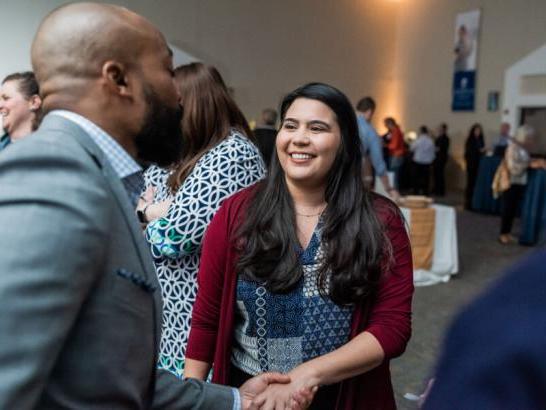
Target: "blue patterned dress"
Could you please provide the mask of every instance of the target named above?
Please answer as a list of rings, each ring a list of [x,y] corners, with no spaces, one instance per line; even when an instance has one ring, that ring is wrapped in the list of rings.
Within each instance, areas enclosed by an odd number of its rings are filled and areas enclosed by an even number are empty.
[[[158,366],[179,376],[183,374],[186,346],[189,333],[191,314],[197,291],[196,277],[199,266],[201,244],[205,230],[224,199],[246,187],[253,184],[265,176],[265,169],[263,161],[257,148],[242,134],[234,130],[229,136],[199,159],[194,168],[177,192],[166,216],[150,223],[147,228],[145,234],[150,245],[162,291],[163,303],[163,323]],[[172,197],[166,184],[169,172],[161,168],[153,166],[146,171],[145,178],[146,188],[151,185],[156,187],[154,202],[159,202]]]
[[[341,307],[335,304],[328,298],[321,297],[316,284],[317,272],[322,255],[320,243],[320,222],[313,234],[309,246],[299,255],[303,270],[303,276],[295,288],[287,293],[280,294],[272,293],[257,283],[239,278],[237,284],[237,303],[235,311],[235,335],[231,358],[232,365],[249,375],[254,375],[267,371],[288,372],[302,363],[335,350],[348,342],[353,308],[349,307]]]

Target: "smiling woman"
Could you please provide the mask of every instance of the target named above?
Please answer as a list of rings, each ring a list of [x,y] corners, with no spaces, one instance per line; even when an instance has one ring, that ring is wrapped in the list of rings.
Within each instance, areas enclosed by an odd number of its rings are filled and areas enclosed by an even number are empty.
[[[39,87],[33,72],[23,72],[21,73],[13,73],[4,78],[0,91],[0,115],[2,115],[2,124],[5,134],[0,140],[0,150],[6,146],[11,142],[24,137],[29,134],[37,128],[40,117],[41,100],[39,96]]]
[[[290,107],[286,114],[276,140],[277,153],[280,164],[284,171],[287,185],[303,184],[310,188],[324,186],[327,175],[332,166],[341,143],[340,129],[333,111],[325,104],[319,101],[305,98],[298,98]]]
[[[399,211],[393,203],[366,190],[362,184],[360,143],[355,114],[348,99],[339,90],[324,84],[312,83],[297,89],[285,97],[281,105],[281,125],[269,174],[266,179],[226,200],[213,219],[205,236],[198,279],[199,289],[192,316],[192,323],[186,356],[185,377],[204,378],[213,363],[213,381],[238,386],[252,376],[270,370],[289,373],[291,384],[271,386],[255,400],[266,408],[288,408],[294,394],[302,387],[320,387],[311,405],[312,409],[396,408],[389,373],[389,360],[403,353],[411,332],[411,302],[413,291],[411,252],[407,235]]]

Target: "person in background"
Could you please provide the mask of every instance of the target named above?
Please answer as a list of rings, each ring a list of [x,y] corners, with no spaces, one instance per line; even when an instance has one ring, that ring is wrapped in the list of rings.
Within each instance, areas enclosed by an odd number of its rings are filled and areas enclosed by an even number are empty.
[[[540,250],[511,268],[506,275],[458,314],[446,335],[442,353],[436,369],[436,378],[423,406],[424,410],[497,409],[546,409],[546,359],[544,353],[546,342],[546,276],[543,271],[546,264],[546,251]]]
[[[512,141],[510,141],[506,149],[504,158],[510,177],[510,185],[509,189],[503,192],[501,206],[501,226],[499,240],[502,244],[507,244],[515,242],[515,238],[511,235],[512,225],[520,203],[523,197],[527,180],[527,170],[531,163],[531,158],[528,151],[534,139],[534,129],[527,125],[519,127]]]
[[[277,132],[276,128],[277,114],[276,110],[270,108],[262,110],[262,115],[261,124],[254,129],[254,134],[258,148],[259,148],[267,167],[269,168],[270,163],[275,144],[275,140]]]
[[[197,290],[196,276],[200,262],[202,237],[215,212],[227,197],[265,177],[265,168],[259,152],[252,142],[252,134],[243,115],[229,94],[220,73],[213,67],[197,62],[175,68],[174,73],[184,112],[181,126],[184,144],[181,158],[176,165],[166,168],[151,166],[145,173],[146,192],[137,209],[143,223],[147,224],[145,235],[150,246],[161,288],[164,303],[162,336],[160,348],[159,367],[170,371],[179,377],[183,375],[186,344],[190,327],[191,313]]]
[[[281,124],[269,174],[266,179],[226,200],[210,224],[204,242],[199,278],[199,291],[193,313],[185,376],[204,379],[213,365],[213,381],[238,384],[265,369],[287,372],[292,382],[284,387],[277,384],[256,399],[256,404],[264,404],[267,409],[284,409],[289,393],[300,386],[320,386],[311,409],[395,409],[395,403],[389,372],[389,361],[403,352],[411,334],[411,306],[413,283],[411,247],[399,210],[390,200],[367,190],[363,185],[360,144],[355,113],[347,97],[338,90],[325,84],[311,82],[286,95],[281,105]]]
[[[385,126],[388,130],[388,135],[387,139],[389,140],[387,147],[389,151],[389,170],[395,172],[395,187],[398,188],[399,184],[399,177],[400,169],[404,162],[404,157],[406,150],[404,143],[403,134],[399,126],[392,117],[387,117],[384,121]]]
[[[435,139],[436,155],[433,164],[434,183],[433,194],[437,196],[445,196],[445,167],[449,157],[449,150],[450,140],[447,134],[448,127],[446,123],[442,123],[439,128],[438,133]]]
[[[376,102],[370,97],[365,97],[360,99],[356,106],[357,114],[358,129],[361,143],[364,160],[369,159],[373,168],[375,175],[379,177],[386,193],[394,200],[399,198],[398,190],[391,186],[387,173],[387,167],[382,154],[382,144],[381,139],[371,124],[371,121],[376,109]]]
[[[471,127],[465,143],[464,157],[466,162],[466,172],[467,176],[465,192],[465,200],[464,205],[465,209],[470,210],[472,209],[472,199],[481,159],[485,152],[485,146],[483,130],[480,124],[476,123]]]
[[[428,195],[429,191],[430,169],[435,157],[435,146],[433,141],[426,126],[421,126],[419,130],[419,134],[416,140],[411,143],[410,150],[413,154],[413,166],[414,170],[413,187],[413,194],[419,194]]]
[[[506,149],[510,141],[510,124],[504,121],[501,125],[499,135],[493,146],[493,152],[495,156],[503,157]]]
[[[23,72],[10,74],[3,79],[0,91],[0,114],[2,117],[2,125],[4,133],[0,138],[0,151],[12,142],[16,141],[28,135],[38,127],[41,117],[40,113],[41,109],[41,99],[39,95],[39,86],[37,81],[33,72]]]

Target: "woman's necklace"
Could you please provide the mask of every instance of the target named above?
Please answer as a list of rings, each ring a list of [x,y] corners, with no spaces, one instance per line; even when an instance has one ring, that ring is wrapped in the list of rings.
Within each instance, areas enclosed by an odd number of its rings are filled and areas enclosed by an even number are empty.
[[[309,214],[305,213],[301,213],[296,210],[295,211],[296,215],[309,218],[319,216],[323,212],[326,207],[326,203],[325,205],[323,205],[321,210],[318,212]]]

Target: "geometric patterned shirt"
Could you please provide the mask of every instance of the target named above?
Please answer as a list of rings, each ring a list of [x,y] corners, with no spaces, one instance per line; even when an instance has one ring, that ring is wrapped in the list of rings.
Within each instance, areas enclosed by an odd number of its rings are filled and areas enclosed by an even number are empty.
[[[231,357],[232,364],[249,375],[255,375],[268,371],[288,372],[302,363],[335,350],[345,344],[349,339],[353,308],[338,306],[328,298],[323,298],[319,293],[316,282],[319,262],[323,256],[320,244],[321,223],[319,222],[307,248],[301,252],[299,259],[303,269],[303,276],[295,287],[287,293],[278,294],[272,293],[258,283],[239,278],[237,284],[234,341]]]
[[[227,137],[203,155],[197,162],[176,193],[172,194],[167,184],[170,170],[152,166],[144,174],[146,187],[155,187],[154,202],[160,202],[170,198],[172,202],[166,215],[151,222],[145,230],[145,236],[150,246],[162,292],[163,302],[163,324],[158,367],[179,376],[183,375],[186,346],[189,334],[192,310],[197,294],[197,275],[201,253],[201,246],[204,234],[214,215],[224,200],[233,194],[255,183],[264,177],[265,173],[264,163],[256,146],[237,130],[233,129]]]

